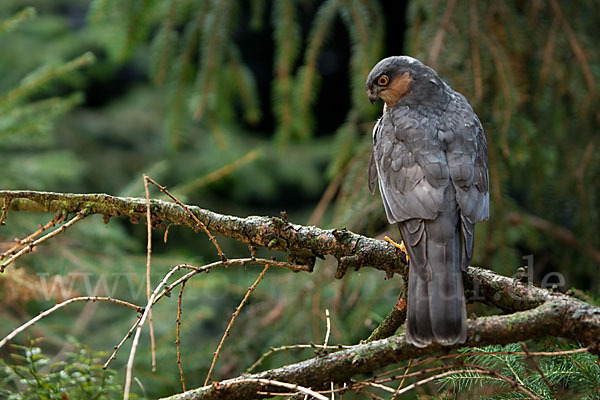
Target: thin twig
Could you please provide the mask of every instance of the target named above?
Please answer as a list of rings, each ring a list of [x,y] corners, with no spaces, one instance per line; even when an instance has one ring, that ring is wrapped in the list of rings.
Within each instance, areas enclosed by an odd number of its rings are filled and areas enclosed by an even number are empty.
[[[7,260],[0,265],[0,272],[4,272],[5,267],[7,266],[23,255],[27,253],[32,251],[34,247],[54,237],[63,232],[80,220],[84,218],[87,214],[87,210],[83,210],[78,212],[76,216],[66,223],[55,230],[28,244]]]
[[[383,398],[365,390],[364,391],[364,387],[361,388],[356,392],[359,393],[363,394],[372,399],[377,400],[384,400]]]
[[[324,396],[308,388],[295,384],[277,381],[269,379],[253,378],[247,378],[243,379],[239,379],[224,386],[232,386],[236,384],[248,382],[253,382],[260,383],[266,385],[276,386],[300,392],[313,397],[320,400],[330,400]],[[214,383],[217,385],[219,383]]]
[[[146,271],[146,287],[147,301],[149,301],[151,292],[151,265],[152,243],[152,223],[150,202],[148,182],[148,178],[144,173],[143,178],[145,191],[146,201],[147,238],[147,248]],[[150,308],[149,315],[149,324],[151,343],[151,352],[152,372],[156,372],[156,346],[153,322],[152,310]]]
[[[62,223],[64,219],[64,214],[60,214],[60,218],[56,215],[45,225],[40,224],[37,230],[28,236],[22,239],[15,239],[16,244],[12,247],[1,254],[0,255],[0,261],[7,257],[13,255],[24,246],[30,243],[34,239],[49,228],[54,226],[58,223]]]
[[[391,400],[395,400],[397,398],[398,394],[398,392],[402,387],[405,381],[409,370],[410,370],[412,363],[413,359],[411,358],[409,361],[407,366],[405,370],[401,381],[393,395],[391,399]]]
[[[222,266],[240,265],[243,266],[247,264],[264,265],[269,265],[292,270],[296,272],[301,271],[310,272],[310,266],[293,264],[281,261],[266,259],[251,257],[253,258],[234,259],[230,260],[213,262],[202,267],[194,267],[187,264],[187,269],[192,269],[192,271],[170,284],[166,286],[164,292],[159,295],[155,301],[156,302],[165,294],[170,292],[175,287],[195,275],[209,270],[215,267]]]
[[[2,210],[2,213],[0,217],[0,226],[4,225],[5,223],[6,218],[9,206],[12,199],[8,198],[4,199]]]
[[[449,371],[432,376],[416,382],[398,391],[398,395],[403,394],[417,387],[432,381],[448,376],[459,374],[474,373],[492,376],[502,380],[508,383],[532,399],[539,399],[539,397],[529,390],[523,385],[492,370],[486,369],[480,366],[474,366],[473,368],[461,370],[455,370]]]
[[[334,346],[324,346],[313,344],[297,344],[295,345],[287,345],[271,349],[263,354],[259,359],[246,370],[246,373],[249,373],[255,369],[269,356],[276,352],[288,350],[303,349],[317,349],[338,350],[350,348],[351,346],[340,345]]]
[[[495,355],[528,355],[524,352],[516,352],[498,351],[494,352],[480,351],[475,352],[453,353],[423,359],[412,364],[413,367],[440,360],[451,358],[467,357],[472,356],[486,355],[490,356]],[[570,350],[551,352],[530,352],[529,354],[533,356],[565,356],[571,354],[585,353],[590,351],[591,347],[585,347],[583,348]],[[406,368],[404,367],[399,367],[379,374],[378,377],[381,377],[394,374],[399,371]],[[411,377],[416,376],[413,374],[408,374],[407,377]]]
[[[471,364],[464,364],[465,367],[470,368],[476,369],[480,369],[484,370],[486,375],[489,375],[504,381],[523,393],[533,399],[540,399],[540,397],[528,389],[523,382],[519,379],[519,382],[515,381],[493,370],[479,365]]]
[[[369,386],[381,389],[388,392],[393,394],[394,393],[396,392],[396,389],[389,387],[379,383],[366,381],[364,383]]]
[[[182,296],[186,282],[185,281],[181,283],[178,299],[178,307],[176,325],[176,340],[177,358],[177,362],[179,370],[182,387],[182,391],[185,392],[186,390],[184,375],[182,367],[181,359],[180,344],[180,327],[182,308]]]
[[[64,301],[39,314],[14,330],[0,341],[0,348],[12,339],[18,334],[22,332],[29,327],[33,325],[43,318],[60,309],[74,302],[87,301],[91,302],[98,301],[109,302],[125,306],[133,309],[138,312],[142,312],[143,308],[129,302],[108,297],[92,296],[85,296],[83,297],[76,297]]]
[[[330,335],[331,329],[331,325],[329,311],[328,309],[325,310],[326,318],[326,333],[324,342],[323,346],[324,348],[327,347]]]
[[[110,356],[107,360],[103,365],[102,369],[107,369],[110,363],[115,359],[118,352],[123,345],[126,341],[128,339],[133,335],[133,333],[139,324],[142,316],[141,314],[137,317],[136,321],[119,343],[119,344],[114,347],[113,351]]]
[[[192,218],[197,225],[205,232],[215,247],[219,255],[224,262],[227,259],[214,237],[207,228],[189,209],[189,208],[180,201],[177,198],[167,191],[166,187],[162,186],[155,181],[149,177],[145,177],[148,181],[156,186],[164,193],[172,199],[177,204],[185,210],[186,214]]]
[[[556,353],[562,353],[561,355],[565,356],[565,357],[571,361],[581,370],[585,370],[583,366],[574,358],[569,355],[574,353],[568,353],[568,351],[559,351]],[[555,349],[558,350],[554,345],[550,343],[550,346]],[[596,357],[596,363],[598,364],[599,359],[600,358]],[[585,349],[589,351],[589,348]],[[535,353],[531,353],[529,354],[533,354]]]
[[[521,343],[521,346],[523,350],[527,355],[527,357],[533,364],[535,368],[540,375],[543,380],[548,387],[554,398],[557,398],[557,395],[553,387],[550,383],[545,375],[539,366],[537,362],[533,357],[529,351],[525,343]]]
[[[255,282],[253,284],[248,290],[246,294],[233,314],[217,348],[215,352],[207,375],[204,383],[204,387],[209,384],[211,375],[220,352],[225,340],[229,335],[230,330],[234,323],[241,310],[246,303],[249,297],[252,293],[258,284],[263,278],[265,274],[271,266],[267,264],[259,275]]]
[[[123,399],[128,400],[131,386],[133,363],[143,325],[149,314],[149,312],[153,304],[154,299],[170,277],[177,271],[180,269],[185,268],[182,264],[172,268],[165,276],[151,294],[143,313],[137,324],[136,330],[127,364],[126,375],[126,379],[124,389]]]

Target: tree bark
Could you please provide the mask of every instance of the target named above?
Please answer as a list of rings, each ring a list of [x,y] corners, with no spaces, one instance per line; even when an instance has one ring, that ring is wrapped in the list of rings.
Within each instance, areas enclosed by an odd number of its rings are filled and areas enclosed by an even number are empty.
[[[575,340],[590,347],[590,351],[598,353],[600,336],[600,308],[563,294],[542,289],[520,280],[502,276],[482,268],[469,267],[464,276],[467,300],[487,303],[512,314],[472,319],[468,321],[468,338],[465,344],[456,347],[511,343],[550,335]],[[195,214],[211,233],[232,238],[254,247],[260,246],[287,252],[291,260],[303,264],[314,265],[315,258],[330,255],[338,260],[337,278],[342,278],[348,268],[372,267],[386,272],[388,276],[398,272],[406,277],[407,267],[404,254],[387,242],[365,237],[346,230],[325,230],[312,226],[304,226],[290,223],[285,218],[252,216],[244,218],[219,214],[198,207],[188,206],[189,210]],[[266,390],[265,384],[255,379],[269,379],[317,389],[323,388],[331,383],[347,382],[357,374],[373,371],[388,365],[424,355],[448,350],[452,348],[433,345],[420,350],[408,344],[403,334],[358,345],[326,355],[276,369],[219,382],[169,397],[169,399],[213,399],[262,398],[257,392]],[[90,214],[101,214],[108,218],[112,216],[126,216],[136,223],[145,217],[146,200],[138,198],[123,198],[100,194],[67,194],[27,191],[0,191],[0,203],[7,212],[20,211],[75,213],[83,210]],[[151,200],[152,220],[198,228],[179,205],[158,200]]]
[[[338,259],[338,268],[336,278],[342,278],[349,268],[371,267],[385,271],[390,276],[395,272],[407,275],[407,265],[404,253],[388,243],[359,235],[344,229],[323,230],[313,226],[304,226],[290,223],[283,218],[277,217],[252,216],[245,218],[220,214],[194,206],[187,206],[213,235],[219,235],[231,238],[255,247],[260,247],[287,252],[290,260],[300,264],[314,265],[315,259],[330,255]],[[146,200],[142,198],[127,198],[111,196],[106,194],[67,194],[48,192],[26,191],[5,191],[0,191],[0,204],[8,205],[8,211],[57,212],[73,213],[84,210],[90,214],[100,214],[105,216],[106,220],[111,217],[129,217],[134,224],[144,220],[146,215]],[[151,200],[152,221],[188,226],[198,230],[195,222],[186,215],[185,210],[176,204],[159,200]]]

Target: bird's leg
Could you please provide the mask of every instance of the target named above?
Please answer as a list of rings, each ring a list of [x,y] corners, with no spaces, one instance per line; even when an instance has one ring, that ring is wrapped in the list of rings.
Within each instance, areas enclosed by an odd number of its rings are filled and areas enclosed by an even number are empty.
[[[405,253],[407,261],[409,260],[409,257],[405,246],[403,241],[400,242],[400,244],[397,243],[389,237],[387,236],[384,237],[385,241],[386,241],[391,244],[395,247],[399,249],[403,252]]]

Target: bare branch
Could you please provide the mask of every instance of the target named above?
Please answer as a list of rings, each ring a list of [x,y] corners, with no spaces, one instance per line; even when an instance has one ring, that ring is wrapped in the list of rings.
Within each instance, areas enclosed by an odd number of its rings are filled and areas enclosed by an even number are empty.
[[[547,294],[545,302],[533,309],[500,316],[483,317],[468,321],[468,336],[466,344],[453,347],[475,347],[496,344],[506,344],[550,335],[575,339],[585,343],[596,345],[600,332],[600,309],[560,294]],[[370,372],[392,364],[423,356],[449,350],[453,348],[434,345],[421,349],[408,345],[403,334],[385,339],[362,344],[330,354],[280,368],[243,377],[258,379],[274,379],[316,389],[326,389],[331,381],[338,383],[346,382],[355,375]],[[235,378],[219,383],[188,391],[184,394],[171,396],[169,400],[254,398],[259,388],[254,382],[238,383],[243,378]],[[489,279],[496,279],[505,283],[513,280],[490,273]],[[545,292],[541,289],[514,283],[526,290]]]
[[[220,247],[214,237],[203,222],[198,219],[188,208],[187,206],[180,202],[177,198],[167,191],[166,187],[162,186],[152,179],[146,176],[145,175],[145,180],[153,184],[158,187],[161,191],[171,198],[177,204],[185,210],[186,214],[190,216],[194,221],[207,235],[215,247],[218,253],[222,260],[226,260],[226,258]]]
[[[147,301],[150,301],[151,289],[151,265],[152,243],[152,220],[150,204],[150,199],[148,181],[148,177],[145,175],[143,176],[146,200],[146,211],[147,233],[147,246],[146,269],[146,289]],[[156,344],[154,330],[152,309],[149,309],[149,324],[151,343],[151,353],[152,371],[156,373]]]
[[[338,260],[337,278],[343,277],[346,271],[351,268],[371,267],[384,271],[390,276],[395,272],[405,275],[407,263],[404,254],[393,246],[383,241],[365,237],[346,230],[325,230],[312,226],[304,226],[290,223],[282,218],[253,216],[244,218],[215,213],[195,206],[181,206],[177,204],[158,200],[151,200],[151,208],[155,221],[188,226],[196,230],[198,224],[188,216],[186,209],[214,234],[228,237],[255,247],[260,246],[289,253],[289,260],[299,264],[313,265],[316,257],[331,255]],[[104,194],[65,194],[49,192],[0,190],[0,199],[10,200],[9,211],[55,212],[76,212],[85,208],[91,214],[99,214],[109,217],[129,217],[134,224],[146,217],[146,201],[142,198],[129,198],[117,197]]]
[[[178,307],[176,323],[176,340],[177,362],[178,366],[182,385],[182,389],[185,393],[186,389],[185,382],[181,360],[180,341],[180,327],[182,307],[182,297],[186,282],[185,281],[181,283],[178,299]]]
[[[16,244],[12,247],[1,254],[0,255],[0,261],[7,257],[15,254],[25,246],[29,244],[36,238],[45,231],[51,227],[55,226],[57,223],[61,224],[65,217],[65,215],[55,215],[47,224],[43,225],[40,224],[37,230],[23,239],[15,239]]]
[[[229,335],[231,328],[240,312],[246,303],[248,299],[258,284],[263,278],[265,274],[268,270],[270,266],[266,264],[264,268],[259,275],[255,282],[248,289],[244,297],[238,306],[233,314],[231,319],[227,327],[215,352],[208,372],[205,380],[204,385],[207,385],[210,381],[211,375],[217,359],[219,355],[224,342]]]
[[[303,393],[311,396],[317,399],[322,400],[330,400],[324,396],[314,391],[296,384],[291,384],[270,379],[260,379],[248,378],[246,379],[242,379],[239,381],[231,384],[247,383],[246,382],[256,383],[260,385],[268,385],[281,387]]]
[[[12,263],[18,258],[27,253],[32,251],[36,246],[54,237],[63,232],[72,226],[77,222],[85,217],[87,214],[85,210],[80,210],[76,216],[66,223],[55,230],[30,243],[28,243],[18,251],[14,254],[7,260],[0,265],[0,273],[4,271],[5,267]]]
[[[340,350],[346,348],[351,348],[352,346],[339,345],[335,346],[336,345],[327,346],[312,344],[297,344],[293,345],[288,345],[272,348],[268,351],[263,354],[259,359],[246,370],[246,374],[251,372],[261,365],[264,360],[271,355],[276,352],[291,350],[301,349],[336,350]]]
[[[72,303],[81,301],[90,302],[100,301],[103,302],[109,302],[125,306],[133,309],[138,312],[142,312],[143,308],[125,301],[107,297],[91,296],[86,296],[84,297],[78,297],[69,299],[62,302],[41,313],[24,324],[15,329],[0,341],[0,348],[2,347],[11,340],[18,334],[22,332],[29,327],[33,325],[43,318],[60,309]]]

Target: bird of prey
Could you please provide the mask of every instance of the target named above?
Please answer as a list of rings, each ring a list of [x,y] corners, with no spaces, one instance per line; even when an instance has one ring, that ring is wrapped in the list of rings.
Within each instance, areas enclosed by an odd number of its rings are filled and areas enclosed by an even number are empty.
[[[408,342],[418,347],[424,347],[434,342],[448,346],[466,341],[466,311],[462,275],[470,263],[473,254],[475,223],[489,218],[489,184],[486,141],[482,125],[466,98],[442,80],[433,69],[408,56],[396,56],[383,59],[373,67],[366,81],[368,97],[372,103],[379,98],[385,102],[383,114],[373,129],[373,152],[369,168],[369,187],[373,194],[377,180],[389,223],[397,223],[409,257],[406,334]]]

